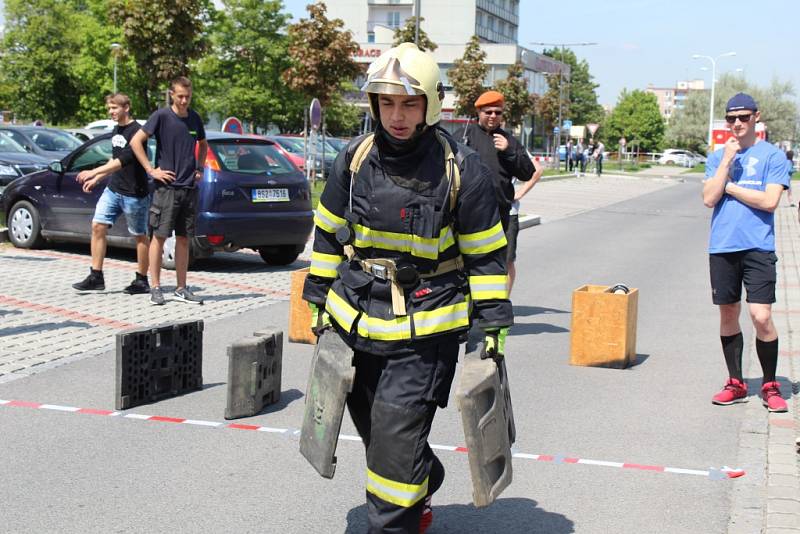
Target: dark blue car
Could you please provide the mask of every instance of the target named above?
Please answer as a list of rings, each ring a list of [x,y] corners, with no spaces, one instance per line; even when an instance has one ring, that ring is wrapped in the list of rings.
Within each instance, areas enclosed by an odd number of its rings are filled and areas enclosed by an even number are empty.
[[[207,132],[209,150],[204,175],[199,187],[195,238],[191,242],[191,259],[209,257],[216,251],[234,251],[241,248],[250,248],[258,251],[265,262],[271,265],[287,265],[293,262],[303,250],[313,228],[310,188],[304,174],[286,158],[269,139],[215,132]],[[49,241],[90,242],[92,216],[103,186],[98,186],[90,193],[84,193],[75,179],[80,170],[96,168],[111,158],[111,134],[106,134],[90,140],[61,160],[51,163],[47,169],[15,180],[3,191],[2,206],[6,214],[10,240],[16,247],[29,248],[43,245]],[[127,225],[120,221],[108,231],[109,245],[135,248],[135,240],[127,231]],[[170,238],[165,246],[164,267],[174,267],[174,240]]]

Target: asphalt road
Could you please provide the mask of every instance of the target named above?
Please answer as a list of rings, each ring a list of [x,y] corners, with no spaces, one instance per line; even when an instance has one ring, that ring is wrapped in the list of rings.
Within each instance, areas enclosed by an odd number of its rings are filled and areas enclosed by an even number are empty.
[[[553,456],[552,461],[515,458],[513,483],[493,506],[480,510],[473,508],[466,454],[443,450],[438,453],[448,471],[445,483],[434,499],[434,522],[430,533],[626,533],[630,532],[725,533],[730,512],[729,495],[737,479],[558,461],[564,457],[701,470],[729,465],[737,458],[739,428],[745,411],[711,406],[710,397],[722,384],[725,372],[718,345],[716,312],[710,302],[705,245],[710,214],[699,201],[699,183],[687,181],[626,201],[547,223],[521,233],[518,257],[518,278],[513,295],[517,319],[506,346],[517,427],[516,452]],[[283,433],[260,432],[108,416],[0,405],[0,530],[7,532],[364,532],[364,449],[354,441],[340,441],[336,478],[322,480],[299,454],[292,430],[300,427],[311,346],[284,344],[282,402],[241,423],[291,430]],[[571,291],[585,283],[612,284],[618,281],[639,289],[637,366],[624,370],[569,366]],[[224,423],[227,360],[225,348],[231,341],[271,324],[286,330],[288,303],[280,302],[205,325],[204,390],[125,412]],[[114,353],[110,352],[0,385],[0,398],[83,408],[114,409]],[[437,416],[430,442],[443,445],[463,445],[459,414],[453,403]],[[342,433],[356,434],[347,419]]]

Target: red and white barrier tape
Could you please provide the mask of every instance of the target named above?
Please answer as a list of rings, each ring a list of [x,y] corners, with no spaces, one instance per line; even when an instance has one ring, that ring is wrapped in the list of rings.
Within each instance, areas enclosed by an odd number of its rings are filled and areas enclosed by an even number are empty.
[[[0,406],[65,412],[112,417],[118,417],[126,419],[167,423],[272,433],[288,436],[299,436],[300,429],[270,427],[247,424],[199,420],[141,414],[89,408],[81,408],[16,400],[0,400]],[[702,476],[717,480],[741,477],[745,475],[745,470],[725,467],[703,470],[679,468],[623,462],[596,460],[555,455],[533,454],[512,451],[513,458],[532,460],[562,464],[577,464],[687,475]],[[464,453],[468,452],[467,447],[430,444],[431,449]],[[360,437],[342,434],[338,438],[344,441],[361,441]]]

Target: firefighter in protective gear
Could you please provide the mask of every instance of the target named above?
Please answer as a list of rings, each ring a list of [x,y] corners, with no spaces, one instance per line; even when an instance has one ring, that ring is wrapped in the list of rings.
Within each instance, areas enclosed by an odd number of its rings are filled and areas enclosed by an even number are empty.
[[[431,523],[430,498],[443,482],[445,470],[426,442],[437,407],[446,407],[460,346],[473,319],[486,333],[503,334],[514,320],[506,286],[506,243],[489,172],[476,153],[458,144],[439,126],[443,95],[439,69],[433,58],[409,42],[386,51],[369,67],[365,86],[376,127],[374,135],[357,137],[338,155],[318,205],[312,261],[302,296],[320,313],[327,311],[332,326],[354,351],[355,382],[346,404],[366,448],[367,470],[366,494],[370,532],[420,533]]]

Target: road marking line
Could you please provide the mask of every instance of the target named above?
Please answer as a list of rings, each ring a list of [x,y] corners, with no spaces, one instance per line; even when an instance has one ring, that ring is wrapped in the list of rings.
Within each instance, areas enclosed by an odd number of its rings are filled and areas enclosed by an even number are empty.
[[[45,409],[58,411],[71,412],[76,412],[80,410],[79,408],[66,406],[46,404],[40,406],[41,409]]]
[[[53,315],[86,322],[98,326],[108,326],[119,329],[126,329],[136,327],[137,325],[108,318],[79,312],[65,308],[32,302],[20,299],[6,295],[0,294],[0,304],[5,304],[28,309]]]
[[[210,421],[198,420],[187,419],[183,421],[183,424],[194,425],[198,426],[219,427],[224,423]]]
[[[125,413],[107,410],[38,403],[18,400],[0,400],[0,406],[48,410],[91,415],[98,415],[110,417],[119,416],[127,419],[147,421],[164,422],[179,424],[254,431],[279,434],[295,437],[301,433],[299,429],[282,428],[236,423],[228,423],[132,413]],[[513,458],[547,462],[551,462],[556,465],[573,464],[616,468],[694,476],[704,476],[712,480],[728,480],[741,477],[746,474],[745,470],[725,466],[703,470],[669,467],[645,464],[609,461],[570,457],[561,454],[551,455],[512,452]],[[465,446],[430,444],[431,449],[463,453],[469,452]],[[361,442],[360,436],[340,434],[338,440],[345,441]]]

